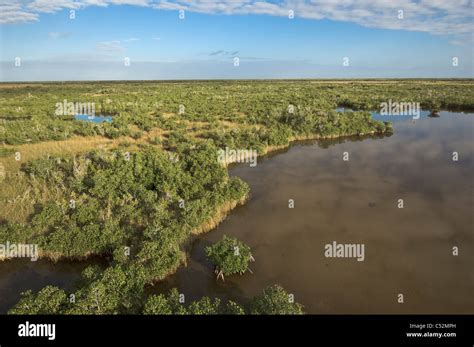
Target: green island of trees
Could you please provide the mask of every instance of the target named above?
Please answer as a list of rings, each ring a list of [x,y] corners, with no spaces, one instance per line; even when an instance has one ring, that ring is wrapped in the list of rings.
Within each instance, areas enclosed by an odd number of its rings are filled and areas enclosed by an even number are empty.
[[[231,238],[224,235],[220,241],[206,248],[206,255],[215,265],[215,271],[218,280],[220,277],[224,282],[224,276],[235,274],[242,274],[248,271],[252,272],[248,267],[249,263],[255,261],[253,257],[249,246],[234,238]]]

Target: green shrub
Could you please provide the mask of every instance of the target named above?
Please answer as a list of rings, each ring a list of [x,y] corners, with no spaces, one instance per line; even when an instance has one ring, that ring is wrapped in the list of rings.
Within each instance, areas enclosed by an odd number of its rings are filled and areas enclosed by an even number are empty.
[[[251,253],[250,247],[235,238],[230,238],[224,235],[222,239],[213,245],[206,248],[206,256],[215,264],[217,277],[221,277],[223,280],[225,275],[226,276],[238,273],[243,274],[248,270],[249,263],[254,260]]]
[[[302,305],[295,302],[291,295],[286,292],[283,288],[277,285],[275,285],[264,289],[263,294],[254,298],[250,305],[250,310],[251,314],[278,315],[296,315],[303,314]]]

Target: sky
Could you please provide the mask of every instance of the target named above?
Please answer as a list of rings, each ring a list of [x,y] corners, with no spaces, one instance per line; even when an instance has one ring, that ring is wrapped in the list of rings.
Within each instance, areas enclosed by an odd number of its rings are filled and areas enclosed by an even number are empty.
[[[308,78],[474,78],[473,48],[473,2],[468,0],[216,0],[0,0],[0,81],[117,80]]]

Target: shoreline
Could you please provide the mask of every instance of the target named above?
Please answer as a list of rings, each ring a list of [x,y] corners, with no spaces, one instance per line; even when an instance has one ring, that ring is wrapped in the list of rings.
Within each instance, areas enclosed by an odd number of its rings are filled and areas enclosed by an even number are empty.
[[[193,239],[208,232],[212,232],[218,225],[224,221],[229,213],[236,208],[245,204],[250,199],[251,191],[246,196],[238,200],[225,204],[224,210],[218,211],[218,216],[211,218],[210,223],[205,223],[206,227],[201,227],[191,233],[191,237],[184,241],[183,245],[191,243]],[[374,131],[369,134],[359,135],[359,134],[331,136],[308,135],[302,136],[292,136],[286,145],[276,146],[267,146],[262,154],[258,155],[257,158],[269,155],[280,150],[287,149],[299,142],[315,140],[346,138],[354,136],[361,136],[371,137],[377,135],[383,135],[387,133],[387,131],[383,132],[376,132]],[[175,269],[163,277],[156,280],[150,283],[151,287],[156,284],[175,274],[180,269],[182,265],[187,266],[187,261],[189,254],[187,249],[185,253],[184,263],[179,264]],[[227,162],[224,164],[228,170],[229,164],[243,164],[241,163],[231,163]],[[388,133],[393,134],[393,130]]]
[[[199,227],[191,231],[190,235],[191,237],[184,241],[180,246],[186,244],[192,236],[198,236],[210,232],[215,229],[218,225],[224,221],[229,213],[236,208],[245,204],[250,197],[250,193],[240,199],[226,202],[220,206],[217,207],[215,215],[205,222]],[[335,135],[321,136],[316,134],[298,135],[290,137],[288,143],[280,146],[267,146],[263,152],[256,158],[265,156],[277,151],[289,148],[296,143],[304,141],[312,141],[330,139],[347,138],[355,136],[362,137],[370,137],[378,135],[383,135],[388,133],[392,134],[393,132],[383,131],[385,132],[377,132],[373,131],[367,134],[351,134]],[[102,254],[90,253],[80,256],[66,256],[59,253],[39,250],[37,260],[44,260],[52,263],[65,262],[84,262],[96,257],[104,259],[110,254],[106,253]],[[13,261],[18,258],[0,257],[0,262],[9,261]],[[234,164],[240,164],[237,162],[227,162],[223,164],[228,169],[229,165]],[[176,269],[164,277],[165,278],[175,273],[178,270]],[[186,264],[187,252],[185,252],[186,257],[182,263]],[[177,268],[181,266],[180,264]]]
[[[190,235],[195,236],[209,232],[216,228],[227,216],[233,209],[244,204],[249,199],[249,194],[248,194],[240,199],[229,201],[217,207],[216,215],[206,222],[205,222],[199,227],[191,231]],[[39,260],[44,260],[52,263],[65,262],[84,262],[92,259],[93,258],[99,258],[104,259],[110,254],[106,253],[101,254],[92,252],[81,256],[66,256],[57,252],[53,252],[38,250],[38,256],[36,260],[30,260],[33,263]],[[17,259],[29,259],[26,257],[0,257],[0,262],[10,261],[14,261]],[[185,240],[184,243],[188,241],[189,240]]]

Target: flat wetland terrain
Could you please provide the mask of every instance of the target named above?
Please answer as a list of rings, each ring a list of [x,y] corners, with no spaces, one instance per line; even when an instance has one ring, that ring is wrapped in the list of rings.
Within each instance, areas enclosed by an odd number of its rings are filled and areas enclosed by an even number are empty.
[[[5,313],[101,314],[180,313],[250,313],[247,309],[264,288],[280,284],[309,313],[473,313],[474,305],[473,167],[474,163],[474,81],[470,79],[452,80],[336,80],[97,82],[0,84],[0,243],[37,244],[40,258],[36,263],[23,258],[0,260],[0,312]],[[227,234],[249,244],[256,261],[248,272],[218,281],[204,249]],[[365,244],[365,260],[326,258],[323,248],[331,242]],[[422,110],[418,117],[380,115],[381,104],[390,102],[417,102]],[[253,150],[259,155],[256,166],[218,161],[219,150]],[[91,104],[96,116],[112,117],[110,122],[79,120],[74,116]],[[175,293],[174,288],[194,302],[185,308],[173,306]],[[401,305],[396,298],[403,292],[405,302]],[[300,308],[290,307],[285,312],[299,312]],[[453,246],[460,251],[453,256]]]

